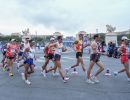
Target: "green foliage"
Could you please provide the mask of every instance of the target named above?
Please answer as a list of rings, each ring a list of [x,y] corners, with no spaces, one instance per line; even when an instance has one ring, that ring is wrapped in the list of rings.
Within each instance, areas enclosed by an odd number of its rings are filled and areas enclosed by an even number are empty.
[[[45,45],[46,42],[49,42],[50,38],[50,36],[45,36],[47,37],[33,37],[32,40],[34,40],[34,41],[43,45]]]
[[[4,42],[8,42],[12,39],[16,39],[18,42],[22,41],[22,37],[16,36],[0,36],[0,41]],[[47,43],[50,39],[50,36],[46,36],[48,37],[33,37],[32,40],[36,41],[36,42],[41,44],[45,44],[46,41]]]
[[[21,37],[17,36],[0,36],[0,41],[7,42],[8,42],[12,39],[15,39],[19,42],[22,40]]]
[[[105,34],[104,33],[100,33],[100,37],[101,41],[105,41]]]

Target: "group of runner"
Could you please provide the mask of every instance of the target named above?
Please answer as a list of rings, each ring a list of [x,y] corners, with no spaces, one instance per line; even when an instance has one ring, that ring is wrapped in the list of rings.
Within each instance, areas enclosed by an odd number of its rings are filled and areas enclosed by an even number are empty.
[[[77,61],[76,64],[75,64],[70,67],[65,69],[65,72],[62,68],[61,64],[61,60],[62,52],[66,52],[67,50],[63,45],[62,36],[57,36],[56,38],[52,37],[51,38],[49,43],[47,43],[44,49],[44,53],[45,61],[42,66],[42,70],[41,72],[44,77],[46,77],[46,73],[53,71],[53,75],[58,75],[57,70],[58,70],[61,77],[64,83],[65,81],[65,83],[69,80],[69,76],[68,78],[67,75],[71,69],[75,71],[77,66],[78,68],[79,64],[81,64],[83,72],[85,73],[86,78],[86,82],[90,84],[99,83],[98,77],[100,73],[104,70],[104,66],[102,62],[100,60],[100,56],[102,53],[98,50],[100,39],[100,35],[98,34],[94,35],[93,40],[93,42],[86,44],[83,43],[83,34],[79,34],[79,38],[73,44],[73,48],[76,53],[76,57]],[[19,43],[14,39],[13,39],[3,47],[2,51],[3,53],[3,61],[2,59],[3,68],[4,72],[5,70],[9,71],[9,76],[13,76],[13,66],[15,61],[17,64],[17,68],[19,71],[19,68],[23,66],[24,67],[24,71],[22,74],[21,72],[22,78],[27,84],[31,84],[31,83],[28,79],[28,78],[30,75],[30,74],[34,73],[34,68],[35,66],[34,61],[36,60],[35,51],[35,42],[30,40],[28,39],[30,38],[26,38],[24,42]],[[124,36],[121,40],[121,45],[118,51],[120,52],[121,58],[121,63],[122,63],[124,67],[121,71],[115,72],[113,74],[117,76],[119,73],[123,72],[126,72],[128,79],[128,81],[130,81],[129,62],[128,55],[129,53],[127,49],[128,42],[128,38]],[[88,69],[86,69],[83,58],[82,59],[83,53],[83,49],[89,45],[91,48],[90,61]],[[95,64],[99,67],[99,68],[95,74],[93,75],[92,76],[91,72]],[[47,68],[47,64],[48,65],[51,60],[55,66]]]
[[[83,41],[83,34],[79,34],[79,39],[74,42],[73,44],[73,48],[76,53],[76,57],[77,61],[76,64],[75,64],[68,68],[65,68],[65,74],[63,74],[63,71],[61,67],[61,61],[60,63],[61,53],[62,51],[66,51],[67,49],[62,48],[61,50],[60,45],[61,42],[63,48],[62,39],[62,37],[60,36],[57,38],[58,42],[57,41],[56,43],[54,38],[51,38],[49,43],[46,46],[44,50],[45,56],[45,62],[42,67],[42,73],[46,78],[46,73],[51,72],[49,71],[54,71],[53,75],[57,75],[56,71],[58,67],[58,69],[60,74],[64,82],[65,82],[70,78],[66,78],[65,75],[68,74],[71,69],[75,72],[72,73],[77,73],[76,71],[76,67],[78,67],[80,63],[81,64],[83,72],[85,73],[86,77],[86,82],[90,84],[99,83],[100,81],[98,79],[99,74],[104,70],[104,66],[102,62],[100,60],[100,55],[105,53],[100,52],[99,48],[100,36],[99,34],[94,35],[93,40],[94,41],[90,44],[84,44]],[[130,81],[129,63],[128,54],[129,54],[128,49],[128,38],[124,36],[121,40],[121,45],[119,49],[119,50],[121,57],[121,63],[122,63],[124,67],[121,71],[117,72],[114,72],[115,77],[116,76],[120,73],[125,71],[128,77],[128,81]],[[90,61],[89,66],[87,70],[86,69],[83,58],[82,59],[83,53],[83,49],[88,46],[92,47],[91,48],[91,50]],[[99,67],[99,68],[95,74],[93,75],[92,76],[91,72],[95,64]],[[50,62],[48,61],[52,61],[54,63],[54,67],[52,68],[47,69],[47,64]]]
[[[64,48],[62,38],[62,36],[58,36],[55,42],[55,38],[52,37],[50,40],[50,42],[46,45],[44,50],[45,56],[44,55],[45,59],[45,62],[42,67],[42,73],[44,76],[45,77],[46,77],[46,73],[51,72],[49,71],[54,71],[54,74],[56,74],[56,70],[58,69],[59,73],[63,80],[63,82],[68,82],[66,81],[70,79],[69,78],[65,76],[65,74],[61,66],[61,62],[60,59],[61,61],[61,56],[62,52],[68,51],[66,50],[68,49]],[[50,60],[53,61],[54,65],[54,67],[48,69],[46,68],[48,63],[49,63]]]
[[[17,66],[18,71],[20,67],[24,67],[24,71],[22,74],[21,72],[22,78],[25,82],[25,83],[30,84],[32,83],[28,80],[28,76],[32,73],[34,72],[34,68],[35,64],[34,65],[35,53],[35,42],[30,40],[28,39],[30,38],[26,38],[25,41],[20,43],[14,39],[11,39],[11,41],[3,46],[2,48],[3,58],[2,63],[3,71],[7,71],[9,72],[9,76],[11,77],[14,76],[13,67],[15,62],[17,65]]]

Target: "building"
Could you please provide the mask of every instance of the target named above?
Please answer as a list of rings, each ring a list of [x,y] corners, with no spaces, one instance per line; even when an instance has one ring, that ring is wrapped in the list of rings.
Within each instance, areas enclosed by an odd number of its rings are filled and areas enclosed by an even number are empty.
[[[113,32],[118,35],[130,34],[130,29],[126,31],[117,32]]]
[[[117,45],[117,34],[115,33],[107,33],[105,37],[105,43],[108,45],[109,42],[113,42],[114,43]]]
[[[4,36],[1,32],[0,35],[0,37],[3,37]]]
[[[118,32],[109,33],[105,33],[105,41],[107,45],[110,41],[116,44],[117,46],[118,42],[117,37],[120,35],[126,35],[130,34],[130,28],[129,30]]]

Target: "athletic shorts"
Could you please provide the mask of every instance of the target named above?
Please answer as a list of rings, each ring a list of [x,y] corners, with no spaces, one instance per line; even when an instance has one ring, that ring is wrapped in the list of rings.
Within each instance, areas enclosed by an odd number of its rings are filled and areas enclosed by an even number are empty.
[[[59,61],[61,59],[61,55],[57,54],[54,54],[54,61],[58,61],[57,60]]]
[[[18,54],[18,56],[23,56],[23,52],[20,51]]]
[[[76,58],[82,57],[82,52],[77,52],[76,54]]]
[[[48,59],[52,60],[54,58],[54,54],[49,53],[47,56]]]
[[[90,57],[90,61],[96,62],[100,61],[100,54],[98,53],[93,53],[95,54],[91,54]]]
[[[32,58],[26,60],[25,59],[24,64],[27,64],[31,66],[32,65],[34,65],[33,60]]]
[[[124,63],[129,61],[128,56],[121,56],[121,63],[124,64]]]
[[[15,57],[11,57],[7,56],[7,59],[13,60]]]

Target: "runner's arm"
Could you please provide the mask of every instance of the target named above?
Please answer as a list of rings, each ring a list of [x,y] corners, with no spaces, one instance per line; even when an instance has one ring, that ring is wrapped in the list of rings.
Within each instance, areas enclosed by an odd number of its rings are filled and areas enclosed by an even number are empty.
[[[75,52],[76,52],[76,45],[74,43],[72,47]]]
[[[66,52],[67,50],[67,49],[63,47],[62,50],[62,52]]]
[[[95,43],[92,43],[91,46],[91,48],[94,50],[92,51],[96,51],[97,47],[97,44]]]

